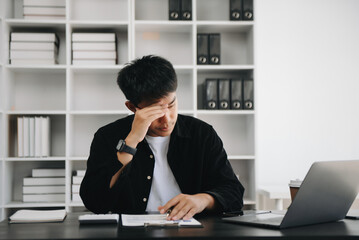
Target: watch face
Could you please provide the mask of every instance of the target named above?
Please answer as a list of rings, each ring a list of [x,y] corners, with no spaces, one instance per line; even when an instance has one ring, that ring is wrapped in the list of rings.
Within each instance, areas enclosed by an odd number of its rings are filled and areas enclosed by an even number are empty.
[[[125,141],[121,139],[121,141],[120,139],[116,148],[119,152],[120,151],[122,150],[124,145],[125,145]]]

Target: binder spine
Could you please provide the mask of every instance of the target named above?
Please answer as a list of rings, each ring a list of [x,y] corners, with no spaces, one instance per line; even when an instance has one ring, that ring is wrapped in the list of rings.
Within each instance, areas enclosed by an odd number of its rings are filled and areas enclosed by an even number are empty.
[[[210,34],[209,37],[209,46],[210,64],[220,64],[220,34]]]
[[[218,80],[216,79],[206,79],[205,86],[205,104],[206,104],[205,108],[208,109],[218,109]]]
[[[219,103],[219,109],[230,109],[230,80],[228,79],[219,79],[218,81],[218,85]]]
[[[244,105],[244,109],[252,109],[254,108],[253,97],[253,91],[254,89],[253,80],[249,79],[245,79],[247,80],[243,80],[243,91]]]
[[[197,34],[197,64],[201,65],[206,64],[208,64],[209,59],[208,61],[209,56],[208,52],[209,48],[208,43],[208,34]]]
[[[242,96],[243,96],[242,91],[242,80],[240,79],[231,79],[231,109],[238,110],[243,108],[243,106],[242,101],[243,103]]]
[[[243,20],[252,20],[254,19],[253,14],[253,0],[243,0]]]
[[[192,20],[192,0],[181,0],[181,19],[184,20]]]
[[[230,0],[230,20],[241,20],[242,18],[242,0]]]
[[[181,19],[180,14],[181,0],[169,0],[169,20],[179,20]]]

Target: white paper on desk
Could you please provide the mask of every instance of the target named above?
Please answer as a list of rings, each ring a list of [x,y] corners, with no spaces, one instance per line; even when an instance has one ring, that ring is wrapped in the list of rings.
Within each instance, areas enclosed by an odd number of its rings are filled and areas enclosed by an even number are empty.
[[[66,210],[18,210],[16,213],[9,217],[10,224],[11,223],[23,223],[42,222],[59,222],[63,221],[66,216],[67,215]]]
[[[124,226],[144,226],[146,222],[147,223],[154,224],[171,224],[178,223],[179,227],[195,227],[202,226],[200,222],[193,218],[189,220],[172,220],[170,221],[166,220],[167,215],[165,214],[145,214],[141,215],[137,214],[121,214],[122,224]]]

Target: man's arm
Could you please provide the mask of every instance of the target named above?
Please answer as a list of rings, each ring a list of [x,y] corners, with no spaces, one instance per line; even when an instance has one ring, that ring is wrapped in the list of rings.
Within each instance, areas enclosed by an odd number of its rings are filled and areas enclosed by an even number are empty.
[[[149,106],[142,109],[136,108],[134,106],[130,108],[134,111],[135,115],[130,132],[125,140],[126,144],[127,145],[133,148],[136,148],[139,142],[143,141],[144,137],[145,137],[149,127],[153,121],[161,117],[168,111],[167,104],[162,105],[161,102]],[[117,152],[117,156],[118,160],[123,166],[112,176],[109,187],[112,188],[117,181],[120,175],[128,163],[133,159],[133,155],[125,152]]]

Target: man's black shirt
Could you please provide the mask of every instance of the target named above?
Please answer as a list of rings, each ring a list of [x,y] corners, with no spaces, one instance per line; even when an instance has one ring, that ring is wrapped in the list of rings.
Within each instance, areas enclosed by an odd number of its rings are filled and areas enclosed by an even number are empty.
[[[124,169],[113,187],[109,187],[112,176],[123,166],[118,160],[116,147],[119,139],[125,139],[130,132],[134,115],[131,115],[102,127],[95,133],[87,163],[87,170],[80,189],[80,195],[86,208],[95,213],[106,213],[110,211],[114,213],[144,213],[145,211],[151,188],[155,158],[145,139],[137,145],[137,151],[132,160]],[[221,140],[218,136],[213,127],[202,121],[193,117],[178,115],[177,122],[171,135],[167,157],[170,167],[182,193],[187,194],[207,193],[213,196],[216,201],[219,211],[238,211],[242,209],[244,188],[235,175],[229,162]]]

